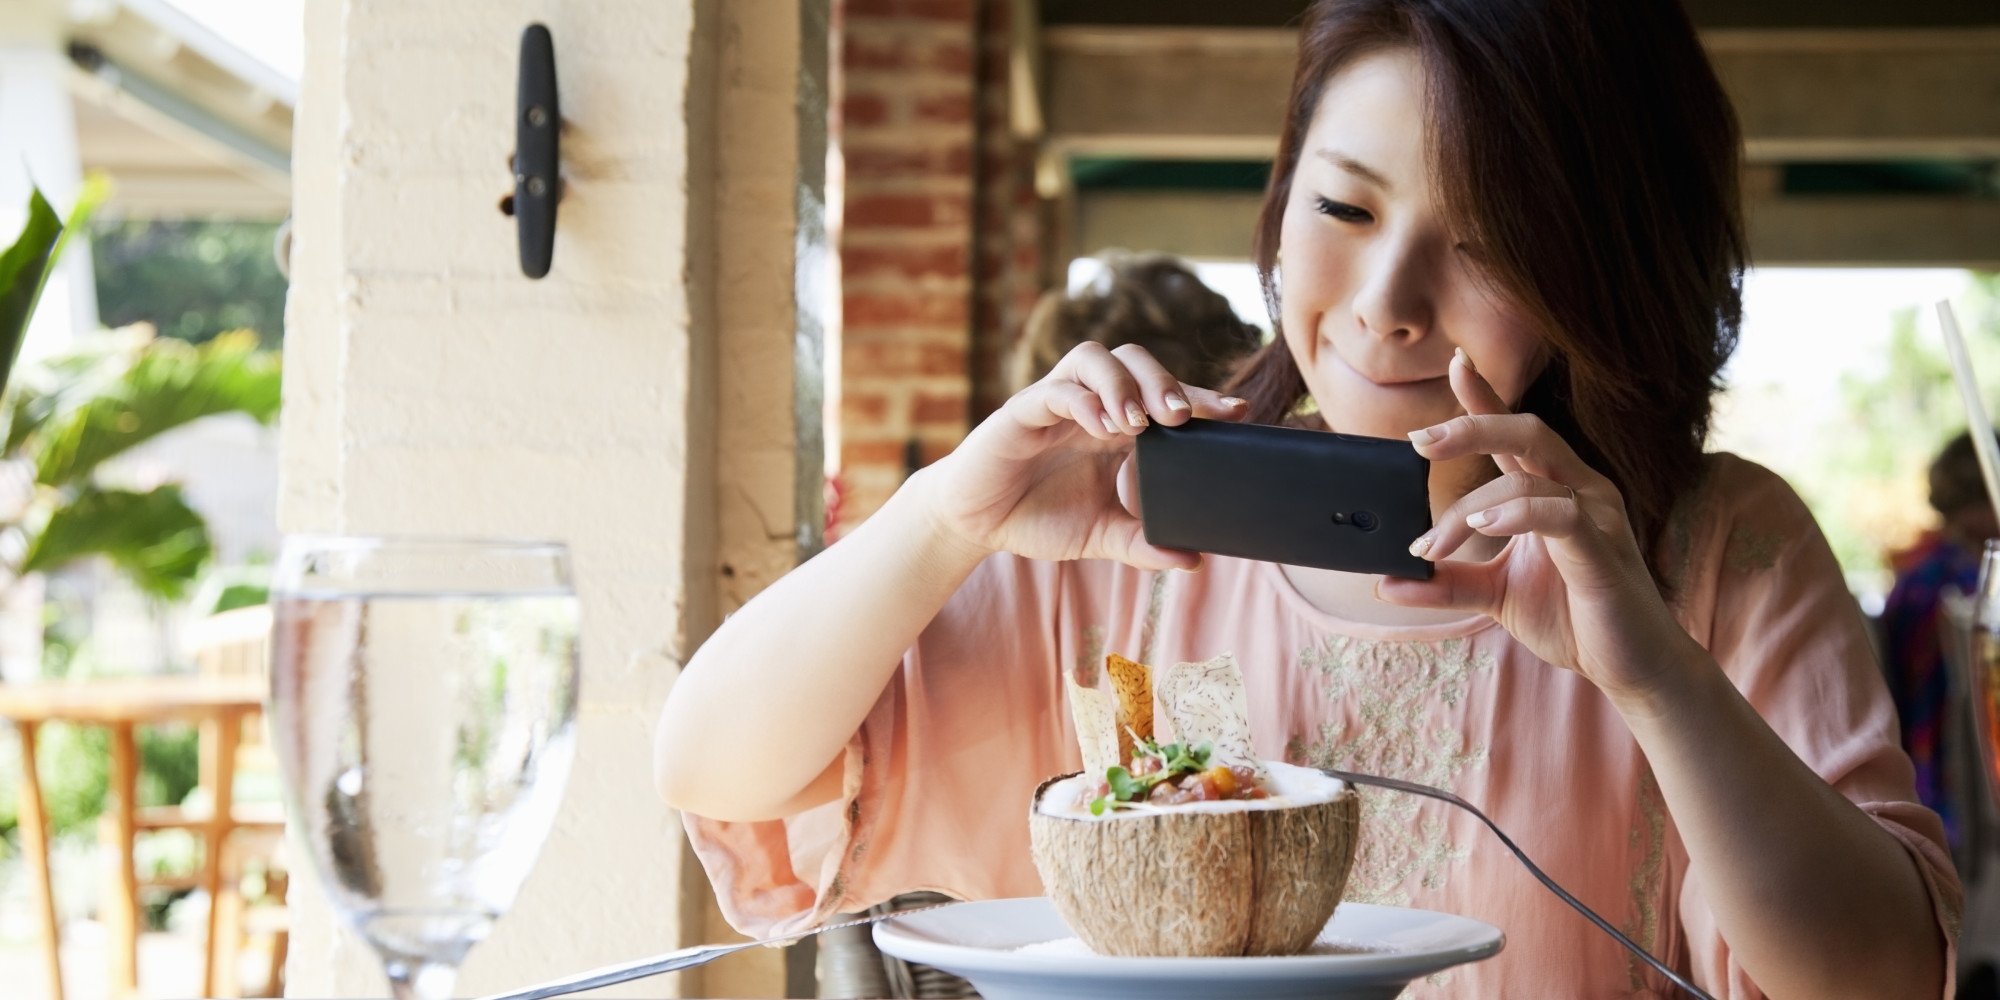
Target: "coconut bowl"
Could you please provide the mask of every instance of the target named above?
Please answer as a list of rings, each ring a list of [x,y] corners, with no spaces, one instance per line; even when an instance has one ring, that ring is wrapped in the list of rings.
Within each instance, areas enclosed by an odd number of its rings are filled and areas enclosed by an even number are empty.
[[[1359,798],[1352,786],[1311,769],[1267,760],[1273,796],[1268,799],[1120,809],[1094,817],[1078,800],[1096,781],[1078,773],[1049,779],[1036,790],[1030,812],[1031,854],[1050,898],[1071,929],[1098,954],[1122,956],[1258,956],[1298,954],[1310,946],[1329,920],[1342,895],[1352,865],[1358,832]]]

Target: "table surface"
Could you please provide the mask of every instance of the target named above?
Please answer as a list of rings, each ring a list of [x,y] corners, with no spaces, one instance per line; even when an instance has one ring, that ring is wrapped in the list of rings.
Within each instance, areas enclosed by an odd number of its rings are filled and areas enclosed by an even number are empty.
[[[266,693],[266,683],[260,678],[208,677],[193,675],[157,675],[153,676],[66,681],[42,681],[19,684],[0,684],[0,718],[29,722],[62,721],[109,723],[124,721],[147,722],[206,718],[219,708],[260,706]]]

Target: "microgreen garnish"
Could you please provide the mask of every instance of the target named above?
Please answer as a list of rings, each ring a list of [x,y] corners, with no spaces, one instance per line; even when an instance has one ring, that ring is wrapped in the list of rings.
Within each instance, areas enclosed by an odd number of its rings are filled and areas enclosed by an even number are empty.
[[[1212,745],[1206,741],[1193,745],[1177,742],[1162,746],[1152,740],[1139,740],[1135,746],[1133,759],[1135,766],[1140,759],[1149,757],[1161,760],[1161,767],[1149,773],[1135,775],[1125,767],[1114,765],[1106,770],[1106,783],[1112,794],[1092,800],[1089,807],[1093,815],[1102,815],[1107,809],[1128,808],[1147,799],[1155,785],[1209,769]]]

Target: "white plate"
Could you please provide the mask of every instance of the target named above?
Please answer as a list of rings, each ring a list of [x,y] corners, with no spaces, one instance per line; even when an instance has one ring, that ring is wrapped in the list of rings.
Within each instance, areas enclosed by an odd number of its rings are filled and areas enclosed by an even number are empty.
[[[1320,939],[1344,952],[1249,958],[1127,958],[1068,953],[1053,947],[1022,951],[1023,946],[1074,937],[1046,897],[963,903],[875,924],[873,936],[882,952],[950,972],[969,980],[987,1000],[1078,1000],[1117,997],[1277,1000],[1281,998],[1394,998],[1412,980],[1455,965],[1487,958],[1501,950],[1505,937],[1497,927],[1469,918],[1423,910],[1352,903],[1341,903]]]

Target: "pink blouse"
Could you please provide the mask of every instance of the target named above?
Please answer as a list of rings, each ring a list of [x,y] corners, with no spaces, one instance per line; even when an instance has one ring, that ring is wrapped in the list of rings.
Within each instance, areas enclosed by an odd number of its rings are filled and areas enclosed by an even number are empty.
[[[1447,788],[1481,807],[1557,880],[1599,913],[1721,998],[1762,996],[1733,959],[1646,761],[1620,717],[1594,687],[1573,672],[1548,665],[1484,616],[1420,627],[1386,627],[1339,619],[1310,606],[1273,564],[1212,557],[1201,573],[1156,573],[1098,561],[1051,563],[998,555],[984,562],[921,635],[846,751],[844,798],[782,821],[730,824],[687,814],[684,823],[732,924],[751,935],[794,932],[918,888],[973,900],[1043,893],[1028,852],[1027,801],[1041,779],[1081,767],[1060,674],[1101,683],[1103,653],[1116,650],[1157,666],[1233,651],[1245,674],[1256,745],[1261,756],[1404,778]],[[1904,846],[1927,884],[1942,938],[1954,950],[1962,898],[1936,815],[1915,802],[1912,772],[1861,616],[1810,513],[1780,477],[1735,456],[1712,455],[1706,485],[1679,510],[1663,541],[1676,612],[1771,726],[1807,764]],[[1346,899],[1459,913],[1499,925],[1508,936],[1501,955],[1415,983],[1405,997],[1548,995],[1552,983],[1566,996],[1675,996],[1673,988],[1538,884],[1475,819],[1441,802],[1364,789],[1362,839]]]

